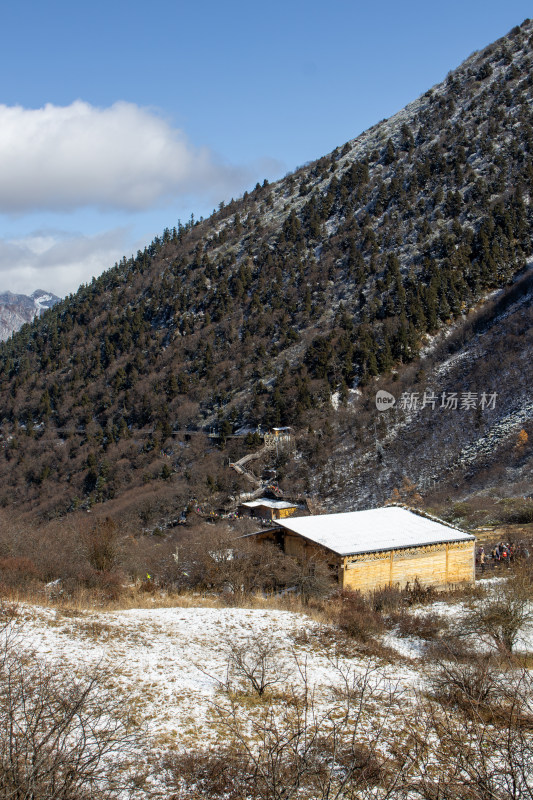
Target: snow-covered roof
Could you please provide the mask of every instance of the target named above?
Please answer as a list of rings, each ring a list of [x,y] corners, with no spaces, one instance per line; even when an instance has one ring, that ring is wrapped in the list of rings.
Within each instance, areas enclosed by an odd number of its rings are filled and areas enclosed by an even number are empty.
[[[279,525],[342,556],[419,546],[447,542],[475,540],[474,536],[451,526],[442,521],[396,506],[389,506],[369,510],[302,517],[295,517],[276,521]]]
[[[273,500],[265,498],[259,498],[259,499],[242,503],[241,505],[248,508],[255,508],[259,506],[264,506],[275,509],[280,509],[293,508],[297,507],[296,504],[285,501],[277,500]]]

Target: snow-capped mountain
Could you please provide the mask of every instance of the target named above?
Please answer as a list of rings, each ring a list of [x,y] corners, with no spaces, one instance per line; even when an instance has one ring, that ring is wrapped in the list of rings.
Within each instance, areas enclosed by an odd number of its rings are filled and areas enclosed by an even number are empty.
[[[52,293],[41,290],[36,290],[29,296],[22,294],[15,294],[9,291],[0,294],[0,340],[4,341],[10,337],[12,333],[19,330],[24,324],[32,321],[36,316],[40,316],[46,310],[54,306],[61,299]]]

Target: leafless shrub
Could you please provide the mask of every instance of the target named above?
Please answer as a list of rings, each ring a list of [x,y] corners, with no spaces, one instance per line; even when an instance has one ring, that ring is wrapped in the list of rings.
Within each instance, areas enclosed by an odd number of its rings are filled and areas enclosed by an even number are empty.
[[[441,705],[458,708],[464,711],[475,708],[477,712],[483,707],[487,708],[493,707],[499,703],[501,696],[500,690],[501,679],[491,662],[487,658],[467,663],[454,660],[444,660],[439,663],[431,676],[430,685],[433,696]]]
[[[458,663],[476,663],[480,656],[479,652],[467,638],[459,632],[449,627],[447,631],[445,631],[438,637],[428,641],[428,645],[425,651],[425,660],[429,663],[437,664],[443,661],[452,660]]]
[[[105,689],[106,675],[100,670],[91,671],[77,678],[54,666],[43,665],[19,648],[15,650],[7,641],[0,662],[0,798],[52,798],[56,800],[82,800],[86,798],[114,798],[126,789],[126,782],[121,777],[121,768],[126,764],[133,742],[128,719],[124,711],[124,698],[115,699]]]
[[[396,626],[398,634],[403,637],[413,636],[426,640],[434,640],[446,632],[449,626],[448,620],[444,617],[436,613],[420,614],[405,612],[392,615],[388,621]]]
[[[382,613],[389,613],[397,610],[406,605],[406,600],[405,593],[396,587],[387,586],[374,590],[371,594],[371,603],[374,611]]]
[[[214,706],[221,728],[242,769],[244,780],[239,797],[247,797],[259,800],[291,800],[298,797],[307,797],[316,800],[347,800],[351,798],[382,800],[396,795],[401,775],[401,763],[383,747],[386,727],[384,720],[375,720],[371,729],[364,725],[375,698],[370,671],[352,681],[346,676],[351,689],[325,709],[316,699],[304,667],[298,665],[301,680],[299,686],[291,688],[291,700],[279,705],[272,698],[251,713],[243,709],[233,696],[227,703]]]
[[[0,634],[5,634],[6,630],[12,628],[18,619],[19,612],[18,605],[15,603],[0,599]]]
[[[506,657],[511,654],[523,629],[533,622],[533,580],[529,571],[523,569],[517,571],[512,577],[491,587],[485,598],[480,601],[473,600],[470,605],[468,614],[463,624],[464,630],[492,644],[500,654]]]
[[[4,600],[0,600],[0,671],[11,656],[12,652],[16,649],[20,649],[20,628],[18,625],[18,605]]]
[[[236,681],[261,697],[268,691],[284,682],[289,674],[289,669],[278,644],[273,639],[271,634],[261,633],[252,633],[244,642],[228,642],[227,649],[227,669],[228,679],[231,685]]]
[[[246,756],[230,747],[221,746],[217,749],[189,752],[169,752],[157,764],[158,776],[163,778],[166,789],[174,794],[169,795],[169,800],[199,800],[203,798],[215,800],[240,800],[244,797],[250,797],[249,786],[252,782],[252,776],[247,773],[249,764]]]
[[[84,535],[84,542],[86,554],[89,563],[95,571],[108,573],[116,569],[119,563],[121,552],[119,535],[117,525],[109,516],[106,519],[97,521],[90,531]]]
[[[461,602],[470,603],[483,599],[486,595],[485,589],[479,581],[470,585],[468,584],[460,585],[449,590],[439,593],[438,597],[446,602],[457,603]],[[435,595],[434,599],[437,599]]]
[[[451,692],[445,692],[444,700],[419,696],[415,712],[408,722],[410,735],[405,744],[406,763],[405,770],[410,796],[431,800],[442,798],[449,800],[521,800],[533,797],[533,777],[530,767],[533,756],[532,693],[531,676],[525,671],[498,673],[492,668],[475,673],[460,668],[447,673],[454,682]]]
[[[416,580],[413,585],[403,590],[393,587],[386,587],[367,594],[356,592],[342,592],[339,596],[337,610],[337,623],[344,632],[360,642],[367,643],[374,639],[388,629],[397,628],[400,635],[406,636],[415,635],[429,640],[435,638],[447,628],[446,621],[435,614],[414,615],[409,609],[415,605],[426,605],[434,601],[435,594],[431,587],[422,587]]]
[[[407,583],[404,593],[405,598],[408,605],[427,605],[432,603],[435,601],[437,594],[433,586],[423,586],[416,577],[412,584]]]
[[[372,608],[368,598],[358,592],[344,592],[341,596],[341,600],[338,619],[338,624],[342,631],[359,641],[365,642],[385,631],[385,622],[382,614]]]
[[[321,651],[327,654],[333,653],[342,657],[353,658],[359,651],[359,645],[354,639],[335,625],[330,625],[326,626],[321,626],[311,629],[300,629],[293,636],[294,643],[298,646]]]
[[[2,585],[6,590],[27,587],[34,583],[37,579],[41,577],[40,571],[31,558],[13,556],[0,559],[0,577]]]

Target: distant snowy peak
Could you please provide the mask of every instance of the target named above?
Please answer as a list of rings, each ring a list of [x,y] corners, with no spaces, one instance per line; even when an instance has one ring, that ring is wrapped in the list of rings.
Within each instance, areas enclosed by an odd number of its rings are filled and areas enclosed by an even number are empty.
[[[60,298],[53,294],[42,290],[36,290],[30,296],[33,300],[36,308],[40,310],[45,310],[51,308],[58,302],[59,302]]]
[[[19,330],[24,324],[32,321],[36,316],[40,316],[44,311],[54,306],[61,299],[52,293],[41,290],[36,290],[29,296],[21,294],[15,294],[9,291],[0,294],[0,340],[4,341],[10,337],[12,333]]]

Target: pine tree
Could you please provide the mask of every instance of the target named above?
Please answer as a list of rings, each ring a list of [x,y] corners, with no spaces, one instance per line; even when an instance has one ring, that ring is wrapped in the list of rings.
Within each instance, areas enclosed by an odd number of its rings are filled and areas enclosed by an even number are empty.
[[[386,145],[384,153],[384,161],[385,165],[390,165],[395,161],[396,155],[395,149],[391,139],[389,138]]]

